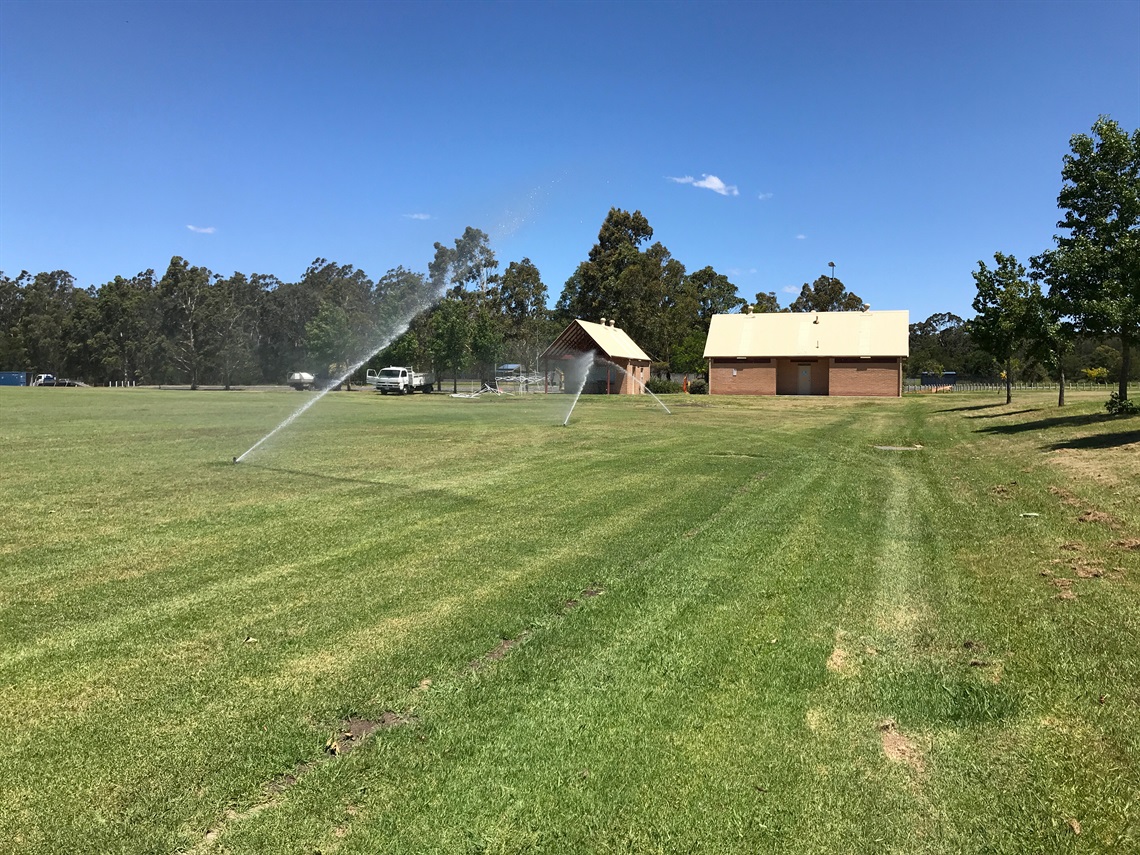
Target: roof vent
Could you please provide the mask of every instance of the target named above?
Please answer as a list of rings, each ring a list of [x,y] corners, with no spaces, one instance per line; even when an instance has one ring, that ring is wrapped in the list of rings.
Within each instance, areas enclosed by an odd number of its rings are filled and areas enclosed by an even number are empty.
[[[866,304],[863,304],[862,310],[863,312],[867,312],[871,309],[870,305],[865,303]]]
[[[608,324],[611,328],[615,326],[616,320],[612,318],[609,320],[609,324]]]
[[[604,316],[600,318],[600,322],[603,326],[606,325],[607,320]]]
[[[746,314],[748,315],[752,315],[754,310],[752,305],[747,305],[746,310]]]

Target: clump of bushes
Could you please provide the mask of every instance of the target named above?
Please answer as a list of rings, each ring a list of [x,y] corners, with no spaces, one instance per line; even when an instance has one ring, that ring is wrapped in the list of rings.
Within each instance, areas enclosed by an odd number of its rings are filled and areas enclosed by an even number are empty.
[[[708,383],[703,379],[695,379],[689,383],[689,393],[695,395],[701,395],[708,394]]]
[[[1138,408],[1136,402],[1130,399],[1120,400],[1118,392],[1112,392],[1109,401],[1105,403],[1106,409],[1110,415],[1116,416],[1121,415],[1134,415],[1140,412],[1140,408]]]
[[[669,380],[662,377],[652,377],[645,385],[648,390],[653,393],[658,395],[663,394],[676,394],[683,391],[681,383]]]

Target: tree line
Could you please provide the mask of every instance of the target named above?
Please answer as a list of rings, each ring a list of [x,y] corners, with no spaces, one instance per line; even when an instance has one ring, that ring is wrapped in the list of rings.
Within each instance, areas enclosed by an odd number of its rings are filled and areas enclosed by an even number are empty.
[[[565,283],[552,309],[539,269],[526,257],[501,269],[486,232],[470,226],[450,244],[437,243],[425,273],[395,267],[375,281],[356,267],[317,258],[295,283],[264,274],[222,276],[175,256],[160,278],[151,270],[82,289],[66,271],[0,276],[0,369],[54,374],[96,384],[115,382],[231,386],[284,382],[289,372],[305,370],[323,379],[362,377],[366,368],[402,363],[433,372],[439,381],[467,376],[491,378],[497,364],[516,363],[536,372],[539,353],[572,319],[614,318],[651,357],[656,375],[702,373],[705,341],[713,314],[739,311],[747,304],[729,278],[709,265],[691,272],[659,241],[643,213],[612,208],[604,219],[595,244]],[[992,269],[983,261],[975,272],[974,319],[941,312],[911,325],[908,374],[956,372],[961,378],[1034,380],[1053,375],[1062,382],[1076,373],[1119,383],[1118,400],[1127,401],[1127,381],[1137,375],[1130,353],[1140,326],[1140,131],[1129,135],[1103,116],[1089,135],[1074,135],[1062,169],[1061,219],[1054,247],[1031,259],[1028,271],[1016,258],[997,252]],[[752,304],[758,312],[860,311],[866,304],[832,274],[804,283],[796,299],[782,308],[774,292],[756,293]]]

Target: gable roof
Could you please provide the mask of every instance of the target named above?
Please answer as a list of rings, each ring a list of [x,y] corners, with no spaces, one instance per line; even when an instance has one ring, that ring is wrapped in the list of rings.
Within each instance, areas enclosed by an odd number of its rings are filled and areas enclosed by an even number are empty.
[[[650,362],[650,357],[619,327],[581,320],[575,320],[563,330],[541,356],[542,359],[557,359],[576,356],[587,351],[596,350],[609,359],[620,358]]]
[[[901,357],[909,356],[909,312],[905,310],[893,311],[723,314],[712,316],[704,353],[705,358],[722,357],[842,357],[873,356]]]

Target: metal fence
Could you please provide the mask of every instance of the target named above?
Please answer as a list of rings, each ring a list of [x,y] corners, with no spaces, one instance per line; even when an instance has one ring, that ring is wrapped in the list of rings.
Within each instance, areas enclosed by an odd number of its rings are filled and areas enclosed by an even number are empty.
[[[952,385],[934,386],[924,386],[917,380],[904,380],[903,391],[931,393],[983,391],[1005,391],[1005,381],[958,381]],[[1066,381],[1066,391],[1100,391],[1107,395],[1118,390],[1118,383],[1094,383],[1086,381]],[[1010,385],[1013,390],[1058,390],[1058,382],[1014,382]],[[1129,381],[1128,390],[1140,389],[1140,384]]]

